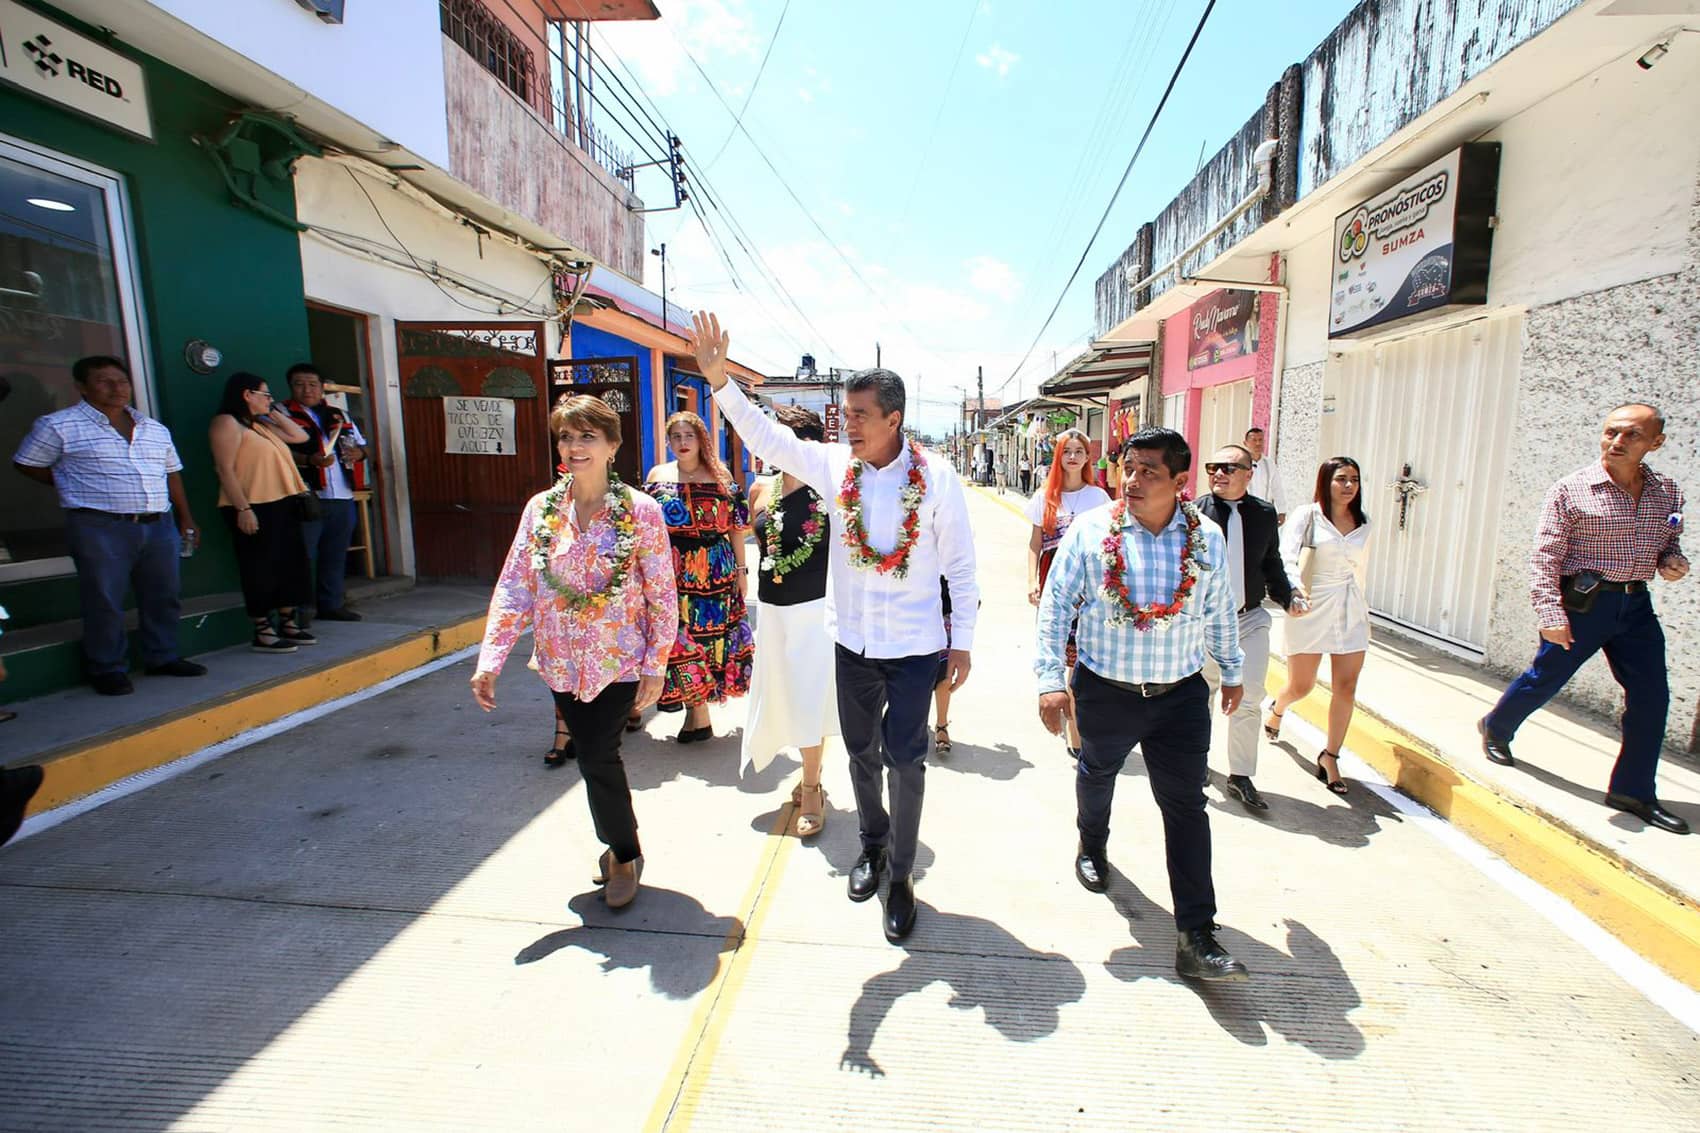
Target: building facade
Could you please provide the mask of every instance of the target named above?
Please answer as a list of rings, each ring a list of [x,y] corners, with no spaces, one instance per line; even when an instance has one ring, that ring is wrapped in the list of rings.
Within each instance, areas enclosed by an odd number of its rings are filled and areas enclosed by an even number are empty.
[[[1666,410],[1668,443],[1651,462],[1691,488],[1700,483],[1700,408],[1691,394],[1700,321],[1700,135],[1684,125],[1700,98],[1700,28],[1694,16],[1633,14],[1619,5],[1530,0],[1485,15],[1461,4],[1363,4],[1279,84],[1248,126],[1277,146],[1266,178],[1242,138],[1215,157],[1147,241],[1186,252],[1241,200],[1268,185],[1253,207],[1175,262],[1142,303],[1129,286],[1150,273],[1137,242],[1099,282],[1100,334],[1134,339],[1161,325],[1164,393],[1179,389],[1173,316],[1233,282],[1261,288],[1261,338],[1271,338],[1270,434],[1289,501],[1311,499],[1319,460],[1343,452],[1362,462],[1365,505],[1377,526],[1367,589],[1377,618],[1508,676],[1526,666],[1536,639],[1527,565],[1540,503],[1551,481],[1598,458],[1599,422],[1621,401],[1650,400]],[[1700,596],[1693,585],[1654,583],[1655,599],[1672,642],[1700,633]],[[1700,676],[1673,665],[1669,742],[1691,747],[1700,705]],[[1620,695],[1603,661],[1592,661],[1569,687],[1571,699],[1600,712],[1616,711]],[[1256,373],[1250,409],[1233,409],[1226,431],[1260,423]],[[1209,413],[1188,411],[1188,427],[1208,431]]]

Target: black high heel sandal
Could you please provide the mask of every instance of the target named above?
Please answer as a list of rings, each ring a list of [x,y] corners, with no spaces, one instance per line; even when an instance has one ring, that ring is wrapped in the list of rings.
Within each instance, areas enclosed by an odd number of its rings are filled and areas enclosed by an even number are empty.
[[[1318,780],[1324,782],[1328,789],[1337,795],[1345,795],[1348,790],[1347,784],[1338,774],[1338,754],[1323,749],[1319,754],[1315,773]],[[1335,775],[1331,777],[1320,761],[1326,757],[1334,760]]]
[[[1265,718],[1262,725],[1264,734],[1271,742],[1278,741],[1284,713],[1278,713],[1273,710],[1275,702],[1272,698],[1263,706],[1268,710],[1268,714]]]
[[[546,767],[557,768],[576,756],[574,744],[563,721],[557,718],[554,741],[554,746],[546,752],[543,761]]]

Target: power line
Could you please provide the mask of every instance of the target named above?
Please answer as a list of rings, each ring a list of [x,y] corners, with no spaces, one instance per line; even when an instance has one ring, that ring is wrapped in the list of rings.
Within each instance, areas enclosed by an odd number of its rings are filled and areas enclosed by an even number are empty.
[[[966,44],[981,5],[981,0],[970,0],[969,16],[955,54],[947,81],[925,143],[900,214],[899,229],[907,218],[914,195],[922,175],[940,123],[947,104]]]
[[[754,78],[736,115],[733,127],[709,160],[705,169],[713,166],[718,160],[736,134],[743,117],[749,106],[777,42],[789,8],[790,0],[785,1]]]
[[[1076,263],[1039,331],[1018,365],[999,387],[997,392],[1001,394],[1025,365],[1058,312],[1069,289],[1076,280],[1148,141],[1163,110],[1166,105],[1215,5],[1216,0],[1208,0],[1204,10],[1122,175]]]

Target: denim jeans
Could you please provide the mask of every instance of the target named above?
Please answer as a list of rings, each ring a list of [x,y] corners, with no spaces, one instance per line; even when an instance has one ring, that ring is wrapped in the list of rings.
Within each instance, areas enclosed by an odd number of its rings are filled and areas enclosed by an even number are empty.
[[[67,540],[78,573],[83,625],[83,648],[88,674],[122,673],[128,670],[127,639],[124,622],[124,598],[132,585],[136,593],[142,653],[146,666],[158,666],[179,657],[177,636],[180,613],[179,568],[180,537],[171,515],[147,524],[132,523],[96,512],[67,511],[65,515]]]
[[[302,605],[322,611],[341,610],[345,601],[344,587],[347,555],[357,521],[356,503],[352,500],[321,498],[321,520],[303,523],[302,530],[310,566],[310,576],[316,578],[315,594],[303,595]]]

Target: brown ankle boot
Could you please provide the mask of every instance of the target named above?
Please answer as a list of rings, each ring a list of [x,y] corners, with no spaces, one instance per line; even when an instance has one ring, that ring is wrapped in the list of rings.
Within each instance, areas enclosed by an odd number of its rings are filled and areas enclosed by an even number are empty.
[[[608,878],[603,893],[604,899],[609,908],[620,908],[630,904],[636,897],[643,867],[642,855],[630,862],[623,863],[610,859]]]

